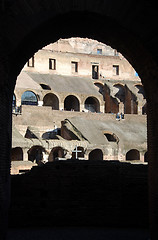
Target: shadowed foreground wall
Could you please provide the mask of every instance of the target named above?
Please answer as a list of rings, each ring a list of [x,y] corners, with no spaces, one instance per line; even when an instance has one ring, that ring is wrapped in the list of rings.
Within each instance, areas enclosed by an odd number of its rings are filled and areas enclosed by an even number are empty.
[[[99,226],[148,227],[148,206],[147,202],[148,198],[147,187],[147,165],[135,165],[126,163],[112,162],[101,162],[87,163],[87,161],[81,161],[79,162],[59,162],[49,163],[41,167],[35,167],[29,172],[23,175],[12,176],[12,190],[10,214],[10,226],[19,227],[30,226],[34,226],[38,227],[43,226]]]

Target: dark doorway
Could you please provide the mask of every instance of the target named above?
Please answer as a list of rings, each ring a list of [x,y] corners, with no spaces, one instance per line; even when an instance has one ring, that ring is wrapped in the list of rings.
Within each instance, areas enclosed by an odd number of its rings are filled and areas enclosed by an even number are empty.
[[[63,158],[64,156],[64,149],[61,147],[56,147],[54,148],[53,148],[49,156],[49,162],[52,162],[58,159],[59,158]]]
[[[43,106],[50,106],[53,108],[51,109],[58,110],[59,110],[59,101],[58,97],[54,94],[53,93],[49,93],[45,95],[43,99]]]
[[[95,79],[99,79],[99,66],[97,65],[92,65],[92,78]]]
[[[134,149],[133,149],[129,151],[128,151],[126,155],[126,160],[131,161],[136,160],[140,160],[140,152],[138,150]]]
[[[43,152],[45,152],[45,149],[43,147],[39,146],[33,146],[28,152],[28,160],[32,161],[33,162],[34,162],[39,165],[42,161],[43,159]]]
[[[100,112],[100,105],[98,99],[94,97],[88,97],[85,102],[85,109],[91,112]]]
[[[11,153],[11,161],[23,161],[23,151],[21,147],[15,147],[17,148],[12,148]]]
[[[78,98],[72,95],[70,95],[66,97],[64,103],[64,110],[69,111],[80,111],[80,104]]]
[[[101,149],[96,149],[92,150],[89,154],[89,160],[92,161],[103,160],[103,153]]]

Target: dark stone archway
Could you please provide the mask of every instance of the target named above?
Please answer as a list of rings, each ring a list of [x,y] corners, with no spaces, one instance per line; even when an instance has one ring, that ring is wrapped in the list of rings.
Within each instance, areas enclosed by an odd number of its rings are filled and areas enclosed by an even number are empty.
[[[85,104],[83,105],[85,105],[85,109],[91,112],[100,112],[100,104],[98,99],[94,97],[89,97],[85,100]]]
[[[79,101],[77,97],[72,95],[70,95],[66,97],[64,101],[64,110],[69,111],[80,111],[80,105]]]
[[[131,150],[126,153],[126,160],[131,161],[136,160],[140,160],[140,152],[138,150],[134,149]]]
[[[97,160],[102,161],[103,159],[103,153],[101,149],[96,149],[92,150],[89,154],[89,160],[92,161],[99,161]]]
[[[63,158],[64,156],[64,149],[61,147],[54,147],[51,151],[51,152],[49,156],[49,160],[47,161],[52,162],[53,162],[59,158]]]
[[[28,152],[28,160],[33,162],[39,165],[40,165],[43,159],[43,152],[45,152],[45,149],[41,146],[34,146],[30,148]]]
[[[156,220],[158,217],[158,206],[157,202],[158,192],[157,188],[158,182],[158,176],[157,172],[158,166],[158,126],[157,122],[158,110],[157,106],[158,98],[158,61],[157,57],[158,53],[158,33],[155,29],[155,24],[158,20],[157,11],[158,9],[155,1],[138,1],[137,2],[120,0],[119,3],[113,0],[101,1],[90,1],[86,0],[75,1],[71,0],[68,2],[63,0],[59,1],[53,1],[49,0],[43,1],[39,0],[29,1],[4,1],[0,6],[0,27],[1,31],[0,36],[0,72],[1,86],[0,97],[1,103],[0,110],[1,114],[0,125],[3,126],[0,139],[1,143],[0,160],[1,158],[0,171],[1,180],[0,189],[0,209],[3,209],[0,213],[1,238],[5,240],[6,219],[9,202],[6,201],[9,195],[10,150],[11,148],[11,120],[12,98],[16,79],[21,70],[24,65],[35,52],[42,47],[61,38],[76,36],[93,38],[110,45],[124,55],[133,66],[141,78],[144,86],[148,104],[147,115],[148,113],[148,135],[149,183],[150,207],[151,239],[158,240],[158,224]],[[85,23],[81,24],[81,19]],[[99,26],[104,26],[101,30]],[[74,18],[75,20],[75,29],[74,26]],[[53,27],[53,31],[49,30]]]
[[[54,94],[53,93],[49,93],[45,95],[43,99],[43,106],[50,106],[53,108],[51,109],[58,110],[59,110],[59,101],[58,97]]]
[[[16,148],[12,148],[11,153],[11,161],[23,161],[23,151],[21,147],[14,147]]]

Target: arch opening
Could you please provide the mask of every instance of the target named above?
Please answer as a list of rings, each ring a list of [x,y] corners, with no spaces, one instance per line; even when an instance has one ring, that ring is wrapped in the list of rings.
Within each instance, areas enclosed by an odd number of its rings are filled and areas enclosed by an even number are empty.
[[[53,108],[51,109],[58,110],[59,110],[59,101],[58,97],[54,94],[53,93],[49,93],[45,95],[43,99],[43,106],[50,106]]]
[[[118,143],[119,142],[119,138],[114,134],[110,133],[104,133],[104,135],[109,142],[114,142]]]
[[[52,149],[50,154],[49,157],[49,161],[48,159],[49,162],[53,162],[59,159],[60,158],[64,158],[65,153],[64,155],[64,149],[61,147],[56,147]]]
[[[38,101],[37,97],[35,93],[31,91],[26,91],[22,94],[21,101],[21,105],[38,105]]]
[[[101,149],[96,149],[92,150],[89,154],[89,160],[92,161],[102,161],[103,159],[103,153]]]
[[[64,101],[64,110],[69,111],[80,111],[80,105],[79,101],[77,97],[73,95],[70,95],[66,97]]]
[[[100,104],[97,98],[93,97],[88,97],[85,101],[85,109],[91,112],[98,112],[96,113],[100,112]]]
[[[12,148],[11,153],[11,161],[23,161],[23,151],[21,147],[14,147],[16,148]]]
[[[131,150],[126,153],[126,160],[129,161],[140,160],[140,152],[138,150],[134,149]]]
[[[51,90],[51,87],[48,85],[44,84],[40,84],[40,86],[41,86],[43,90]]]
[[[42,163],[43,159],[43,154],[45,153],[45,149],[41,146],[33,146],[30,150],[29,148],[28,155],[28,160],[33,162],[39,165]]]

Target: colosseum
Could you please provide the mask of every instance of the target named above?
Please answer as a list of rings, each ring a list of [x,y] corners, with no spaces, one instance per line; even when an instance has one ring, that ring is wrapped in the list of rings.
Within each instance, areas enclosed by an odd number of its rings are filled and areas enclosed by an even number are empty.
[[[70,161],[86,160],[93,161],[109,161],[113,160],[122,161],[129,161],[132,163],[147,163],[147,144],[146,115],[147,109],[146,98],[141,80],[136,72],[130,64],[116,49],[91,39],[75,38],[69,39],[60,39],[56,42],[45,47],[37,52],[25,65],[17,80],[12,103],[13,129],[12,154],[11,153],[12,164],[11,173],[16,174],[28,171],[34,166],[42,165],[48,162],[69,160]]]

